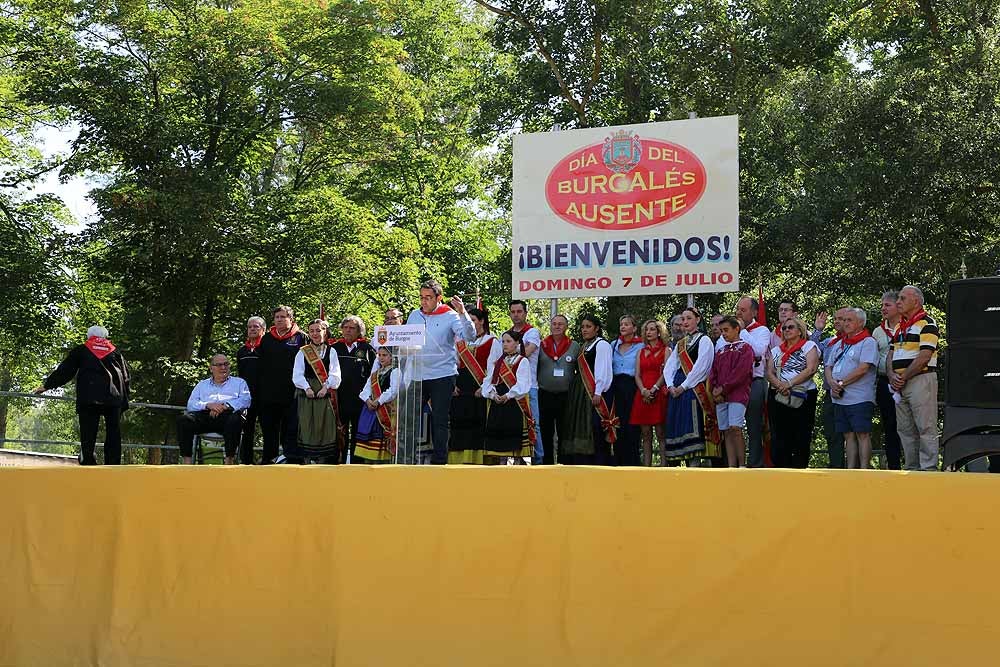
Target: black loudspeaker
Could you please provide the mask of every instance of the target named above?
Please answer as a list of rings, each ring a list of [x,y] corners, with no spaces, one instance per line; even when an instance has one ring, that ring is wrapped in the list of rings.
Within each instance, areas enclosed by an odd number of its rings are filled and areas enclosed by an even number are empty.
[[[945,395],[946,405],[951,406],[997,409],[1000,413],[1000,340],[994,343],[951,343],[950,338],[945,363],[947,382]]]
[[[972,459],[989,454],[1000,454],[1000,276],[953,281],[949,284],[947,353],[944,362],[946,378],[944,432],[942,436],[945,466],[959,466]]]
[[[948,342],[950,346],[967,342],[985,342],[994,341],[1000,345],[1000,276],[952,281],[949,285],[948,314]]]

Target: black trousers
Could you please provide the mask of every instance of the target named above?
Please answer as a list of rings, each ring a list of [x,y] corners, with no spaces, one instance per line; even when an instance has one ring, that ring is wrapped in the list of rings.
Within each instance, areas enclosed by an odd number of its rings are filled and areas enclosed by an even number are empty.
[[[357,432],[360,417],[362,409],[362,403],[351,401],[346,404],[340,402],[340,417],[345,430],[345,439],[347,442],[347,449],[340,454],[340,463],[346,463],[347,459],[347,452],[350,451],[350,459],[352,463],[367,463],[359,459],[355,458],[355,451]]]
[[[546,444],[544,451],[543,465],[551,465],[562,460],[562,456],[556,456],[557,441],[554,434],[564,435],[560,432],[560,428],[564,423],[564,419],[567,403],[568,392],[557,393],[539,389],[539,425],[542,442]]]
[[[799,408],[791,408],[775,401],[775,391],[770,388],[768,396],[768,406],[772,440],[772,460],[775,467],[786,468],[808,468],[812,438],[815,421],[818,391],[814,389],[807,392],[807,398]]]
[[[296,400],[292,399],[286,403],[258,403],[258,415],[260,419],[263,439],[263,451],[262,464],[270,464],[279,455],[279,440],[281,445],[281,449],[287,459],[291,462],[302,462],[297,446],[298,432],[298,413]]]
[[[422,381],[422,398],[424,403],[430,402],[431,412],[431,422],[433,450],[431,462],[436,465],[442,465],[447,464],[450,427],[450,414],[451,400],[458,376],[454,375]]]
[[[901,470],[902,454],[901,441],[898,433],[895,406],[887,378],[879,375],[876,385],[876,400],[879,411],[881,424],[883,429],[884,445],[888,467],[892,470]]]
[[[195,435],[213,432],[220,433],[224,436],[225,456],[234,457],[239,446],[245,422],[245,417],[243,411],[233,412],[225,412],[216,417],[211,416],[210,411],[204,410],[196,412],[185,412],[177,418],[178,445],[182,456],[189,457],[193,455],[193,439]]]
[[[615,411],[620,423],[617,434],[617,439],[614,445],[614,466],[640,466],[640,428],[630,424],[630,414],[637,390],[634,375],[618,374],[613,377],[612,388],[615,404]]]
[[[595,409],[592,409],[592,423],[594,442],[594,457],[593,464],[600,466],[611,466],[615,465],[612,450],[612,444],[607,442],[604,428],[601,422],[601,418]],[[613,388],[609,388],[603,394],[608,410],[617,414]]]
[[[254,462],[254,450],[256,425],[258,418],[258,411],[256,403],[252,402],[250,407],[246,410],[245,421],[242,433],[238,456],[240,464],[252,465]]]
[[[81,453],[79,459],[80,465],[97,465],[95,454],[96,442],[100,417],[104,417],[106,430],[104,446],[104,465],[121,465],[121,443],[120,420],[121,410],[119,406],[97,405],[79,405],[77,408],[80,425]]]

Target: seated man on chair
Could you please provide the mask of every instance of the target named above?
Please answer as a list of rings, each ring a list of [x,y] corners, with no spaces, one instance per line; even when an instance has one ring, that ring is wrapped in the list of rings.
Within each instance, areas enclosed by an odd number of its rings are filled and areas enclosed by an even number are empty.
[[[251,401],[248,385],[242,378],[230,376],[230,365],[226,355],[218,354],[211,358],[211,377],[201,381],[195,387],[188,401],[186,411],[177,419],[177,430],[180,450],[184,464],[192,464],[193,440],[195,435],[209,433],[222,433],[224,440],[226,466],[234,464],[245,418],[245,412]]]

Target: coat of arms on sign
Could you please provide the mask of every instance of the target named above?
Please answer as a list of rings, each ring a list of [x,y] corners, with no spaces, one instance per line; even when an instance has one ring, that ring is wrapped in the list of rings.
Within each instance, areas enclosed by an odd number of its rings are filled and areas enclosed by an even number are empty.
[[[603,149],[603,160],[608,169],[616,173],[627,173],[640,163],[642,156],[642,145],[638,135],[625,130],[621,130],[605,138]]]

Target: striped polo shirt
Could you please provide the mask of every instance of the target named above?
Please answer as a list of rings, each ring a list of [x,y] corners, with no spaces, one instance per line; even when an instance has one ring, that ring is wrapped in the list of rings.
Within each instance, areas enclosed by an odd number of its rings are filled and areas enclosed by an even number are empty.
[[[918,355],[921,350],[933,350],[932,355],[927,364],[920,372],[922,373],[937,370],[937,351],[939,339],[939,330],[935,321],[929,314],[917,321],[901,334],[894,337],[892,344],[892,369],[897,373],[907,368]]]

